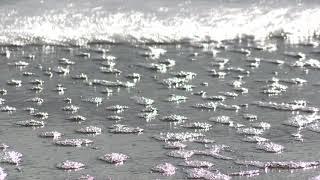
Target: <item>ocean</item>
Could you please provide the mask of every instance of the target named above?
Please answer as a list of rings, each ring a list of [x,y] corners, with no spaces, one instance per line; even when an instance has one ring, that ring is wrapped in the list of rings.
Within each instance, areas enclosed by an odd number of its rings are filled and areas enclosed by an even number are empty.
[[[320,153],[318,154],[320,125],[319,119],[320,93],[320,46],[320,3],[316,0],[202,0],[195,1],[173,0],[156,1],[128,0],[58,0],[5,0],[0,3],[0,179],[125,179],[319,179]]]

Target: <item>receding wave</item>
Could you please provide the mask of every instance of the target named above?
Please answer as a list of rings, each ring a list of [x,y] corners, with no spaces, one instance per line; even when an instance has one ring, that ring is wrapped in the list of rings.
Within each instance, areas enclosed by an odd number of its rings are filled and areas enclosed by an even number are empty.
[[[153,12],[137,10],[126,11],[122,10],[107,11],[101,7],[74,9],[70,8],[54,9],[47,9],[45,13],[40,14],[32,13],[22,13],[18,10],[12,9],[0,10],[0,17],[1,21],[0,28],[0,42],[14,44],[37,43],[62,43],[85,44],[89,42],[110,42],[119,43],[123,42],[134,43],[170,43],[190,41],[200,41],[221,40],[230,39],[245,35],[249,35],[258,40],[264,40],[272,34],[275,36],[285,36],[291,42],[305,41],[320,34],[320,25],[319,21],[320,13],[320,7],[301,7],[297,6],[287,7],[271,8],[255,6],[248,7],[228,7],[220,8],[214,7],[198,9],[179,7],[174,9],[169,7],[158,7],[157,11]]]

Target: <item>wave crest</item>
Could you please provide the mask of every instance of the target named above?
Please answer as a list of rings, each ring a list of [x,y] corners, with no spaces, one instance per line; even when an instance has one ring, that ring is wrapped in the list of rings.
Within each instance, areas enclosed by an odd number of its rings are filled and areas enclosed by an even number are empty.
[[[214,8],[208,9],[204,12],[179,10],[172,13],[169,9],[162,8],[156,13],[136,11],[123,12],[119,11],[115,12],[106,12],[102,8],[70,10],[65,9],[59,10],[50,10],[41,15],[35,16],[23,16],[18,12],[12,11],[0,14],[0,17],[3,23],[0,26],[0,41],[3,43],[19,43],[19,44],[40,42],[49,43],[64,43],[85,44],[89,42],[113,42],[146,43],[150,42],[161,43],[169,43],[191,41],[201,41],[233,39],[233,38],[245,35],[251,35],[257,40],[264,40],[272,34],[276,36],[284,32],[290,42],[294,43],[306,40],[314,35],[319,36],[320,32],[320,24],[318,20],[320,16],[320,8],[301,8],[297,7],[285,8],[271,8],[252,7],[250,8]]]

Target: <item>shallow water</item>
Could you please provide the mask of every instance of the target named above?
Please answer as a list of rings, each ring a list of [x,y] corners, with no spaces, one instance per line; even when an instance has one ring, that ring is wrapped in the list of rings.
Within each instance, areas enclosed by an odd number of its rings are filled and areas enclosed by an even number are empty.
[[[8,105],[18,108],[11,113],[1,112],[1,141],[14,150],[23,154],[22,162],[17,166],[5,164],[0,164],[8,174],[8,179],[47,179],[54,176],[55,179],[76,178],[83,174],[89,174],[99,179],[109,178],[114,179],[182,179],[186,177],[183,168],[178,166],[184,159],[170,157],[166,155],[170,150],[164,148],[165,143],[152,138],[160,133],[173,132],[199,132],[204,134],[206,138],[215,140],[215,144],[222,144],[230,146],[231,151],[223,151],[222,155],[233,158],[232,160],[223,160],[208,156],[194,155],[189,159],[205,160],[214,163],[216,169],[226,174],[236,172],[240,170],[250,170],[256,168],[236,165],[233,160],[287,161],[317,161],[319,154],[314,150],[318,148],[318,134],[302,126],[301,130],[302,140],[298,140],[290,134],[296,133],[298,128],[284,125],[289,118],[298,114],[307,115],[311,114],[297,111],[286,111],[260,107],[254,104],[255,101],[286,103],[296,100],[306,100],[309,107],[319,107],[317,69],[307,67],[301,68],[291,66],[297,59],[283,55],[284,51],[305,52],[308,58],[318,58],[310,52],[318,48],[284,44],[278,41],[278,50],[269,52],[252,50],[249,56],[222,50],[215,56],[227,58],[230,60],[221,71],[227,72],[226,78],[221,79],[210,76],[209,69],[219,69],[209,65],[215,58],[203,48],[199,48],[193,45],[165,45],[157,47],[168,51],[158,59],[140,56],[146,51],[142,46],[134,47],[127,45],[91,45],[91,48],[101,48],[110,50],[107,54],[117,57],[115,67],[123,72],[119,75],[100,73],[99,69],[101,61],[95,60],[103,55],[90,51],[89,47],[70,47],[39,45],[29,45],[18,47],[1,47],[11,51],[10,57],[1,57],[0,75],[1,87],[7,90],[7,94],[2,96],[6,101],[3,106]],[[242,141],[245,136],[238,133],[236,128],[209,121],[209,117],[215,117],[221,115],[229,115],[232,121],[243,124],[247,127],[256,122],[266,122],[271,124],[271,128],[260,135],[274,143],[282,145],[285,149],[280,153],[269,153],[256,148],[256,144]],[[203,90],[209,95],[219,95],[219,92],[235,92],[230,84],[242,73],[226,71],[227,67],[243,67],[251,73],[243,76],[243,87],[248,88],[249,92],[234,98],[228,97],[223,103],[229,105],[249,104],[237,111],[220,108],[210,110],[194,108],[194,104],[211,102],[191,93]],[[138,73],[142,76],[133,88],[113,88],[113,93],[108,95],[101,93],[106,86],[94,85],[87,85],[92,79],[133,81],[125,77],[132,73]],[[260,80],[271,80],[272,76],[281,79],[301,78],[308,81],[302,85],[282,83],[288,86],[288,90],[278,95],[270,96],[262,93],[263,87],[268,84]],[[318,175],[316,168],[306,170],[269,170],[254,178],[261,179],[288,178],[304,179]],[[39,138],[39,134],[45,131],[57,131],[65,135],[61,138],[86,138],[94,141],[93,144],[80,147],[65,147],[55,145],[53,140],[49,138]],[[169,88],[161,83],[163,79],[170,77],[182,70],[196,73],[196,77],[188,82],[196,87],[191,91]],[[40,120],[22,109],[33,106],[37,112],[46,112],[50,115],[44,120],[45,126],[41,128],[20,127],[14,124],[18,121],[31,119]],[[154,99],[153,107],[157,108],[158,112],[154,119],[144,119],[138,116],[145,107],[135,102],[134,95]],[[70,68],[70,74],[60,75],[54,72],[52,78],[43,74],[47,69],[57,67],[59,58],[67,58],[76,62],[73,66],[62,66]],[[120,152],[131,157],[122,165],[117,166],[98,160],[98,157],[110,152]],[[163,73],[141,67],[139,64],[156,63],[168,58],[175,60],[177,64]],[[131,127],[139,127],[145,130],[141,134],[113,134],[109,132],[109,126],[117,123],[124,124]],[[176,174],[170,178],[160,174],[151,172],[151,168],[161,162],[169,162],[177,167]],[[87,166],[83,170],[67,172],[56,168],[56,164],[66,160],[70,160],[83,163]],[[273,58],[285,61],[284,65],[278,65],[261,61],[260,66],[256,68],[249,68],[246,59],[251,57],[266,58]],[[102,133],[97,135],[89,135],[77,133],[77,129],[92,125],[102,128]],[[184,123],[174,124],[160,119],[171,114],[183,115],[188,118]],[[190,129],[182,126],[192,122],[205,122],[214,126],[206,130]],[[29,82],[35,79],[40,79],[44,81],[43,90],[38,93],[29,89],[33,86]],[[64,102],[64,98],[72,98],[72,104],[79,107],[78,112],[74,113],[61,110],[69,104]],[[185,150],[202,150],[206,149],[204,144],[187,141]],[[177,103],[166,101],[170,94],[182,95],[189,98],[185,101]],[[119,104],[130,107],[119,113],[107,110],[106,107]],[[12,78],[22,80],[22,87],[9,86],[5,83]],[[66,120],[71,116],[76,114],[84,116],[86,120],[80,123]],[[29,63],[28,67],[13,67],[7,64],[21,60]],[[102,104],[97,105],[85,100],[94,97],[103,97]],[[88,80],[75,80],[70,77],[82,73],[88,74]],[[26,101],[34,97],[44,98],[44,102],[40,105]],[[116,122],[106,119],[110,115],[117,115],[122,116],[123,120]],[[66,88],[63,94],[53,91],[58,83]],[[244,118],[244,114],[252,114],[257,115],[257,120],[250,121]],[[83,52],[90,52],[90,58],[76,56]],[[30,77],[22,76],[26,70],[36,74]],[[234,47],[245,47],[244,43],[232,42]],[[27,59],[23,57],[30,54],[35,55],[35,59]],[[201,86],[201,82],[207,82],[209,86]],[[195,57],[190,56],[196,52],[200,55]],[[64,51],[69,47],[72,51]],[[40,63],[43,69],[38,69]]]

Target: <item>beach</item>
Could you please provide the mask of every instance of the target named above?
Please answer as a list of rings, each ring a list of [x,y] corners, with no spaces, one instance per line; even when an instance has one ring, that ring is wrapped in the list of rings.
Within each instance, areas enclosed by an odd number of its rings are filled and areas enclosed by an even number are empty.
[[[4,22],[0,26],[0,90],[0,142],[8,146],[1,145],[0,166],[5,171],[0,174],[7,179],[79,179],[82,175],[86,179],[181,179],[196,177],[206,179],[246,179],[250,176],[255,179],[311,179],[318,177],[319,155],[319,112],[320,100],[318,94],[320,86],[319,73],[319,23],[315,21],[319,11],[319,3],[311,1],[292,2],[278,1],[273,4],[259,1],[259,3],[231,1],[194,2],[190,1],[152,1],[140,6],[142,2],[94,1],[90,3],[83,1],[39,1],[27,0],[28,6],[23,6],[20,1],[5,2],[0,9],[0,18]],[[84,167],[65,167],[58,164],[67,160],[82,163]],[[176,168],[160,169],[154,167],[163,163],[169,163]],[[118,152],[124,155],[115,160],[106,159]],[[207,165],[184,164],[196,160]],[[12,152],[22,153],[20,157]]]

